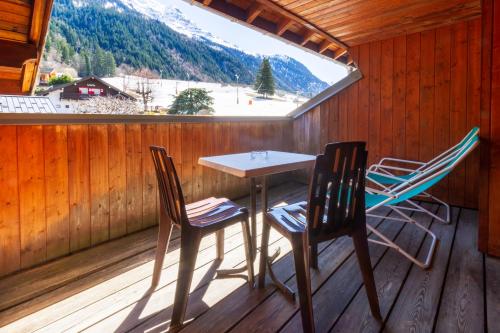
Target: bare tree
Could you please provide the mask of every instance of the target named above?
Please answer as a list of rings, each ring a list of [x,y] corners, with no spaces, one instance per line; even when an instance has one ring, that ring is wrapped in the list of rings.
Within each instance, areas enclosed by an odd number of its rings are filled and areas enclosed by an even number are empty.
[[[137,78],[137,86],[136,93],[140,95],[144,106],[144,112],[148,111],[148,104],[153,101],[153,92],[152,88],[154,79],[158,79],[158,75],[154,72],[146,68],[141,68],[143,69],[137,70],[134,74]]]
[[[138,105],[135,101],[129,99],[117,97],[108,97],[96,96],[80,102],[78,104],[75,111],[76,113],[87,114],[130,114],[128,115],[137,114],[143,114]]]

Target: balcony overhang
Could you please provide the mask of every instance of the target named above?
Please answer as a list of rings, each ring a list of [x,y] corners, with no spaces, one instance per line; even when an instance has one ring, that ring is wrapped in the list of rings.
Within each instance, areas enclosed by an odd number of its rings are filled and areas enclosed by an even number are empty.
[[[356,66],[355,60],[349,53],[350,47],[374,41],[422,31],[481,16],[481,0],[417,1],[383,1],[379,0],[365,1],[302,1],[280,0],[185,0],[262,32],[271,35],[309,51],[347,65]]]
[[[2,24],[0,27],[0,54],[2,55],[0,61],[0,84],[2,93],[15,94],[29,94],[33,91],[35,84],[41,56],[43,50],[49,22],[53,0],[5,0],[0,8],[0,15],[2,18]]]

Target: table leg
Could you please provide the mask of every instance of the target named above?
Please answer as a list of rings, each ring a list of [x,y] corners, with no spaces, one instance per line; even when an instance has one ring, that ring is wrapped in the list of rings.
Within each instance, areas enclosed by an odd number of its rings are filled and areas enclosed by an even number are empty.
[[[251,237],[253,253],[253,258],[255,261],[257,249],[257,208],[256,200],[257,194],[257,186],[255,177],[250,178],[250,188],[251,204],[250,215],[251,213],[250,219],[251,217]]]
[[[267,259],[267,266],[270,278],[271,278],[272,282],[288,299],[293,301],[295,297],[295,293],[287,286],[282,282],[278,280],[274,273],[272,269],[272,264],[280,254],[280,248],[278,247],[273,255],[269,256]],[[261,189],[261,201],[263,216],[263,218],[268,209],[268,195],[267,178],[265,175],[262,180]]]
[[[257,254],[257,202],[256,204],[257,196],[257,183],[255,177],[251,177],[250,180],[250,200],[251,198],[250,207],[250,227],[251,231],[252,255],[253,261],[255,261]],[[245,264],[243,267],[232,269],[222,269],[216,271],[219,276],[226,276],[241,273],[247,271],[247,267]],[[267,200],[265,205],[267,208]],[[266,197],[267,199],[267,192]]]

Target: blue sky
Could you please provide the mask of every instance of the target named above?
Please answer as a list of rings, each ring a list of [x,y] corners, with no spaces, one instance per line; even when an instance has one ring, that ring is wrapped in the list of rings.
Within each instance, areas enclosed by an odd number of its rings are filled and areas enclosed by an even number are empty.
[[[159,0],[166,4],[175,6],[181,10],[187,18],[201,28],[226,41],[237,46],[244,51],[266,55],[274,55],[276,54],[287,55],[303,63],[311,72],[324,81],[331,84],[339,80],[346,75],[346,68],[333,62],[291,45],[240,24],[233,22],[228,19],[191,4],[187,1],[175,0]]]

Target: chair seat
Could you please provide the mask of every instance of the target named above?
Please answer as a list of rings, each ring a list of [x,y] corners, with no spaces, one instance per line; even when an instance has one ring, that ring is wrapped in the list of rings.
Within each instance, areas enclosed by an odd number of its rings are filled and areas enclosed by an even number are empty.
[[[247,209],[233,202],[226,198],[218,198],[212,197],[186,205],[186,212],[190,225],[197,227],[206,227],[211,226],[234,219],[236,220],[248,213]]]
[[[300,233],[305,231],[307,226],[306,217],[306,212],[307,202],[302,202],[290,205],[273,208],[267,212],[267,216],[274,220],[273,225],[282,231],[289,233]]]

